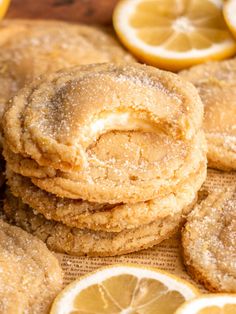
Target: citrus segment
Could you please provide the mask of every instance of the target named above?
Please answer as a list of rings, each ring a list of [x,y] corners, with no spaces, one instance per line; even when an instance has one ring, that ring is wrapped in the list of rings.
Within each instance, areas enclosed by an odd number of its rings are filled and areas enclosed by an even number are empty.
[[[144,314],[160,313],[171,314],[184,302],[198,295],[198,291],[193,286],[179,278],[157,269],[130,265],[119,265],[103,268],[74,282],[64,289],[55,300],[51,310],[51,314],[74,314],[93,313],[108,314],[112,313],[135,314],[135,313]]]
[[[236,51],[236,43],[227,27],[223,17],[222,10],[223,2],[220,0],[195,0],[191,1],[181,0],[124,0],[119,2],[114,12],[113,20],[115,29],[122,42],[132,53],[142,61],[169,70],[179,70],[183,68],[209,60],[219,60],[233,55]]]
[[[235,38],[236,36],[236,4],[236,0],[229,0],[225,2],[224,1],[223,11],[224,17],[227,24],[229,28],[234,36]]]
[[[198,297],[183,304],[175,313],[176,314],[235,314],[236,312],[236,295],[230,294],[214,294],[210,295],[205,295]]]
[[[137,281],[138,281],[137,277],[127,274],[122,275],[116,276],[115,280],[116,284],[114,286],[114,277],[105,280],[102,284],[104,288],[108,291],[112,299],[117,301],[116,302],[119,304],[119,308],[124,308],[128,307],[130,303],[131,303],[135,288],[137,285]],[[125,295],[124,291],[126,291]]]

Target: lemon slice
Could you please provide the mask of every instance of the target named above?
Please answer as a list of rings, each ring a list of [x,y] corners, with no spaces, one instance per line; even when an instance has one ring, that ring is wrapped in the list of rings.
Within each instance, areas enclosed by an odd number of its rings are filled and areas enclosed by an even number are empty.
[[[211,295],[205,295],[189,301],[183,304],[175,313],[176,314],[232,314],[236,313],[236,294],[213,294]]]
[[[131,265],[117,265],[100,269],[95,272],[81,278],[73,282],[62,291],[54,301],[50,314],[83,314],[87,313],[92,314],[114,314],[118,313],[127,314],[141,314],[162,313],[171,314],[184,302],[198,295],[196,288],[183,280],[160,270],[153,268]]]
[[[229,0],[226,2],[224,2],[223,11],[224,17],[227,24],[229,28],[235,37],[236,37],[236,0]]]
[[[1,20],[4,16],[8,8],[10,1],[11,0],[0,0],[0,18]]]
[[[113,20],[114,27],[120,39],[127,48],[140,60],[146,63],[157,66],[164,69],[176,71],[209,60],[220,60],[232,56],[236,51],[236,43],[226,25],[222,12],[223,1],[219,0],[194,0],[190,1],[182,0],[124,0],[119,2],[114,11]]]

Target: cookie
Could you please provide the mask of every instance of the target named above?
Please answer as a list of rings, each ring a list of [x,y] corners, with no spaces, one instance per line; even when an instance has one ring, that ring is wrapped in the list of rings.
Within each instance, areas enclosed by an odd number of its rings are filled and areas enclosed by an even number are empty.
[[[217,62],[213,62],[196,66],[188,70],[181,72],[180,75],[191,82],[196,86],[205,107],[204,129],[208,143],[208,155],[209,167],[210,167],[222,170],[236,170],[236,89],[236,59]]]
[[[39,314],[48,313],[51,303],[59,292],[62,287],[62,270],[56,258],[47,248],[43,242],[17,227],[11,226],[0,219],[0,296],[0,314],[19,313],[30,313]]]
[[[125,65],[102,64],[83,66],[57,72],[45,77],[39,82],[35,82],[23,89],[13,99],[4,116],[5,130],[5,145],[14,153],[33,160],[41,166],[47,166],[59,170],[52,183],[49,179],[42,181],[34,179],[33,183],[59,196],[105,203],[116,203],[120,202],[133,203],[157,197],[159,187],[169,183],[188,174],[187,170],[197,159],[193,153],[193,149],[198,149],[198,155],[205,154],[204,145],[197,145],[203,136],[199,137],[203,114],[201,101],[194,87],[179,79],[177,75],[139,64]]]
[[[184,259],[187,269],[191,276],[198,281],[204,284],[206,288],[211,291],[236,293],[236,266],[235,262],[236,256],[236,198],[234,192],[222,190],[209,193],[207,198],[197,205],[188,217],[187,222],[182,232],[182,240]]]
[[[0,118],[2,115],[6,101],[22,87],[33,79],[44,73],[48,73],[75,65],[104,62],[130,62],[134,60],[119,44],[111,34],[104,30],[97,27],[66,23],[59,21],[47,21],[41,20],[37,21],[27,20],[17,20],[5,20],[0,23],[0,29]]]
[[[127,230],[117,233],[96,231],[92,231],[88,229],[71,228],[61,223],[56,222],[52,220],[47,220],[42,214],[35,214],[31,208],[21,202],[20,198],[16,198],[8,191],[5,201],[4,210],[9,220],[29,232],[38,237],[46,243],[49,248],[57,252],[66,253],[71,255],[108,256],[120,255],[148,248],[159,243],[170,236],[178,230],[183,221],[185,216],[192,207],[192,205],[173,215],[158,219],[150,224],[144,225],[136,229]]]
[[[107,204],[91,203],[86,201],[64,198],[60,198],[52,194],[40,189],[31,183],[30,179],[14,173],[8,169],[7,172],[8,185],[13,195],[20,198],[23,202],[27,204],[36,211],[43,214],[47,219],[61,222],[70,227],[85,228],[96,230],[100,230],[112,232],[119,232],[125,229],[133,229],[152,222],[155,220],[169,216],[173,216],[187,206],[192,203],[196,196],[197,192],[200,188],[206,177],[206,165],[203,161],[197,172],[192,173],[185,181],[178,184],[174,193],[173,192],[153,200],[132,204],[117,204],[111,205]]]

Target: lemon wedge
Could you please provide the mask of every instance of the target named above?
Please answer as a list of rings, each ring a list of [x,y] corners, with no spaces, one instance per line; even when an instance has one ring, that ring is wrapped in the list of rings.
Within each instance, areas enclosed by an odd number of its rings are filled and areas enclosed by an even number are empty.
[[[86,314],[84,313],[114,314],[118,313],[125,314],[149,314],[156,313],[171,314],[184,302],[195,297],[198,293],[195,287],[185,281],[166,272],[153,268],[131,265],[117,265],[115,266],[109,266],[98,270],[73,282],[62,291],[54,301],[50,314]]]
[[[220,60],[232,56],[236,51],[236,43],[227,27],[222,12],[223,0],[194,0],[190,1],[182,0],[121,0],[114,10],[113,23],[118,36],[123,43],[140,61],[168,70],[177,71],[190,66],[210,60]]]
[[[176,314],[232,314],[236,313],[236,294],[214,294],[210,295],[204,295],[183,304],[175,313]]]

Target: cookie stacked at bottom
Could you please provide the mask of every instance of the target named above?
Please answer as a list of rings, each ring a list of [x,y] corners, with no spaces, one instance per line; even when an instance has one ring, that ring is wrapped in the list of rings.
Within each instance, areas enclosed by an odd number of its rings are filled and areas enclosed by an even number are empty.
[[[131,65],[96,64],[63,70],[49,75],[21,90],[13,99],[4,116],[4,154],[7,164],[8,189],[4,209],[8,219],[44,240],[52,250],[77,255],[92,255],[103,256],[116,255],[135,251],[152,246],[167,238],[178,229],[184,217],[188,213],[196,199],[197,193],[206,177],[206,149],[204,135],[202,131],[203,107],[195,88],[175,75],[139,64]]]

